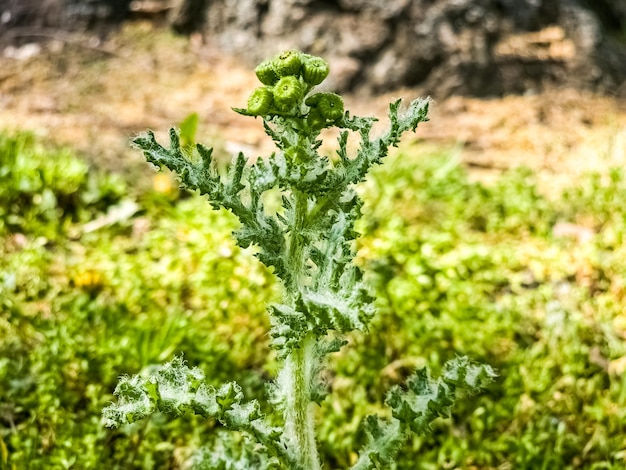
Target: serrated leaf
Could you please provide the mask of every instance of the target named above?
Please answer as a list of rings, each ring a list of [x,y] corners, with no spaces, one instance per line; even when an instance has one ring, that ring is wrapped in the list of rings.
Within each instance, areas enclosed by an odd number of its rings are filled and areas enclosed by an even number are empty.
[[[432,422],[439,417],[449,417],[456,399],[457,391],[461,390],[467,393],[475,393],[493,381],[496,375],[491,367],[479,364],[474,364],[465,357],[461,357],[445,363],[443,376],[436,380],[431,378],[428,370],[424,368],[417,371],[407,380],[405,391],[397,386],[391,389],[385,402],[392,408],[393,416],[408,426],[417,434],[423,434],[430,431]]]
[[[357,463],[351,467],[351,470],[368,470],[379,469],[381,470],[389,468],[393,462],[398,451],[406,438],[400,421],[396,420],[384,420],[376,416],[370,415],[365,418],[363,425],[367,441],[365,447],[360,453]]]

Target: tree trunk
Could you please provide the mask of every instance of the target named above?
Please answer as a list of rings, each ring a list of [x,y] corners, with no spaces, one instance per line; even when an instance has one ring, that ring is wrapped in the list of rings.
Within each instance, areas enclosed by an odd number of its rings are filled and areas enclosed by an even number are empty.
[[[240,57],[252,65],[282,49],[297,48],[329,59],[332,71],[326,85],[338,91],[379,92],[405,86],[418,86],[424,93],[439,97],[454,94],[485,96],[533,92],[552,86],[571,86],[615,94],[626,93],[626,2],[621,0],[230,0],[150,0],[171,9],[167,20],[174,30],[182,34],[199,31],[217,48]],[[126,17],[130,0],[0,0],[0,31],[7,33],[12,27],[29,26],[62,27],[68,29],[96,29]]]
[[[208,0],[177,0],[171,13],[169,21],[173,29],[180,34],[190,34],[201,30],[204,25],[208,4]]]

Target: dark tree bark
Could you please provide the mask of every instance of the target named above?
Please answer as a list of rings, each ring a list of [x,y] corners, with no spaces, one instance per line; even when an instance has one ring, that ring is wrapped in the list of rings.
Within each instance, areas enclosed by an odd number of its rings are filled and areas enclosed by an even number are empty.
[[[170,16],[170,24],[175,31],[180,34],[189,34],[201,30],[204,26],[207,8],[208,4],[208,0],[177,0]]]
[[[585,5],[582,0],[300,0],[214,0],[208,7],[206,33],[212,42],[225,50],[247,58],[252,63],[282,48],[298,48],[330,58],[333,65],[330,80],[333,89],[346,90],[382,91],[397,87],[419,85],[429,94],[443,96],[455,93],[488,96],[536,91],[555,84],[590,88],[611,93],[619,93],[626,78],[626,45],[614,39],[623,25],[626,3],[622,0],[594,0]],[[603,20],[608,15],[612,20]]]
[[[538,91],[548,86],[563,85],[592,89],[614,94],[626,93],[626,1],[620,0],[176,0],[172,8],[169,0],[150,0],[151,3],[163,3],[165,9],[171,8],[168,21],[177,32],[185,34],[200,30],[212,45],[248,60],[251,64],[284,48],[297,48],[329,58],[332,66],[328,86],[340,91],[350,90],[376,92],[403,86],[419,86],[426,93],[436,96],[459,94],[487,96]],[[94,29],[103,22],[115,22],[125,18],[131,0],[0,0],[0,31],[24,24]]]
[[[101,24],[106,23],[113,25],[121,22],[127,17],[131,0],[0,0],[0,31],[6,30],[17,27],[48,28],[56,28],[68,31],[91,29]]]

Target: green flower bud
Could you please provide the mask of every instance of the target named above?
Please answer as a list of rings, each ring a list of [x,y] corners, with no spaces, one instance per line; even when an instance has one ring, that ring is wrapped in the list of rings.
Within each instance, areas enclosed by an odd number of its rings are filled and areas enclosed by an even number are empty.
[[[324,94],[322,93],[319,93],[308,96],[305,101],[305,104],[310,107],[316,107]]]
[[[277,82],[279,78],[273,68],[271,60],[265,60],[258,65],[255,70],[257,76],[261,83],[265,85],[273,85]]]
[[[294,76],[286,76],[279,80],[274,87],[273,92],[274,101],[281,110],[287,110],[292,108],[302,98],[303,92],[302,86],[299,80]]]
[[[318,130],[323,128],[327,126],[326,120],[321,114],[317,108],[312,108],[309,112],[307,116],[307,124],[313,129]]]
[[[339,95],[332,93],[323,93],[316,106],[324,118],[334,122],[342,118],[344,114],[344,106],[343,99]]]
[[[273,101],[273,94],[271,88],[267,87],[260,87],[256,88],[250,96],[247,103],[247,111],[252,115],[266,115],[272,107]]]
[[[329,64],[323,59],[315,56],[305,55],[302,64],[302,78],[310,85],[318,85],[329,75]]]
[[[300,52],[295,50],[289,50],[281,53],[272,59],[272,63],[273,69],[278,76],[282,77],[294,75],[295,76],[299,74],[302,65]]]

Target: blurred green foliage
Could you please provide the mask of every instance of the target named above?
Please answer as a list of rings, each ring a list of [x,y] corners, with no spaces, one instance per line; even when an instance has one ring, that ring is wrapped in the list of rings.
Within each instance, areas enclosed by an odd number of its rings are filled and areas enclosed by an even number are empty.
[[[434,369],[461,353],[496,367],[501,377],[485,394],[460,401],[452,419],[439,422],[430,436],[411,440],[401,454],[397,469],[618,469],[626,467],[626,281],[624,237],[626,230],[626,172],[620,169],[589,175],[554,200],[542,196],[530,170],[509,171],[490,186],[470,181],[462,166],[449,154],[418,155],[418,149],[407,147],[388,161],[362,189],[365,200],[359,258],[377,292],[379,310],[375,335],[352,335],[350,346],[334,356],[328,380],[333,391],[319,411],[319,432],[326,468],[344,468],[357,457],[353,452],[365,438],[359,424],[366,415],[379,409],[387,389],[405,379],[416,366],[427,364]],[[213,444],[219,428],[194,416],[171,423],[159,417],[119,430],[105,429],[100,422],[101,410],[111,400],[118,374],[144,372],[182,352],[190,365],[200,367],[215,384],[234,379],[244,386],[247,397],[264,399],[263,384],[274,371],[273,353],[269,349],[265,305],[279,296],[272,275],[248,252],[237,249],[229,236],[236,224],[229,214],[211,211],[200,197],[183,198],[170,190],[137,191],[121,177],[99,174],[67,150],[44,147],[29,134],[0,135],[0,469],[158,469],[183,468],[197,448]],[[570,223],[573,236],[558,236],[557,224]],[[575,230],[594,230],[590,240],[578,241]]]
[[[88,172],[87,165],[65,149],[52,150],[44,148],[31,134],[21,134],[16,136],[0,135],[0,234],[28,232],[32,235],[40,235],[53,239],[62,234],[74,223],[86,220],[119,201],[125,190],[123,182],[118,178],[107,175],[97,175]]]

